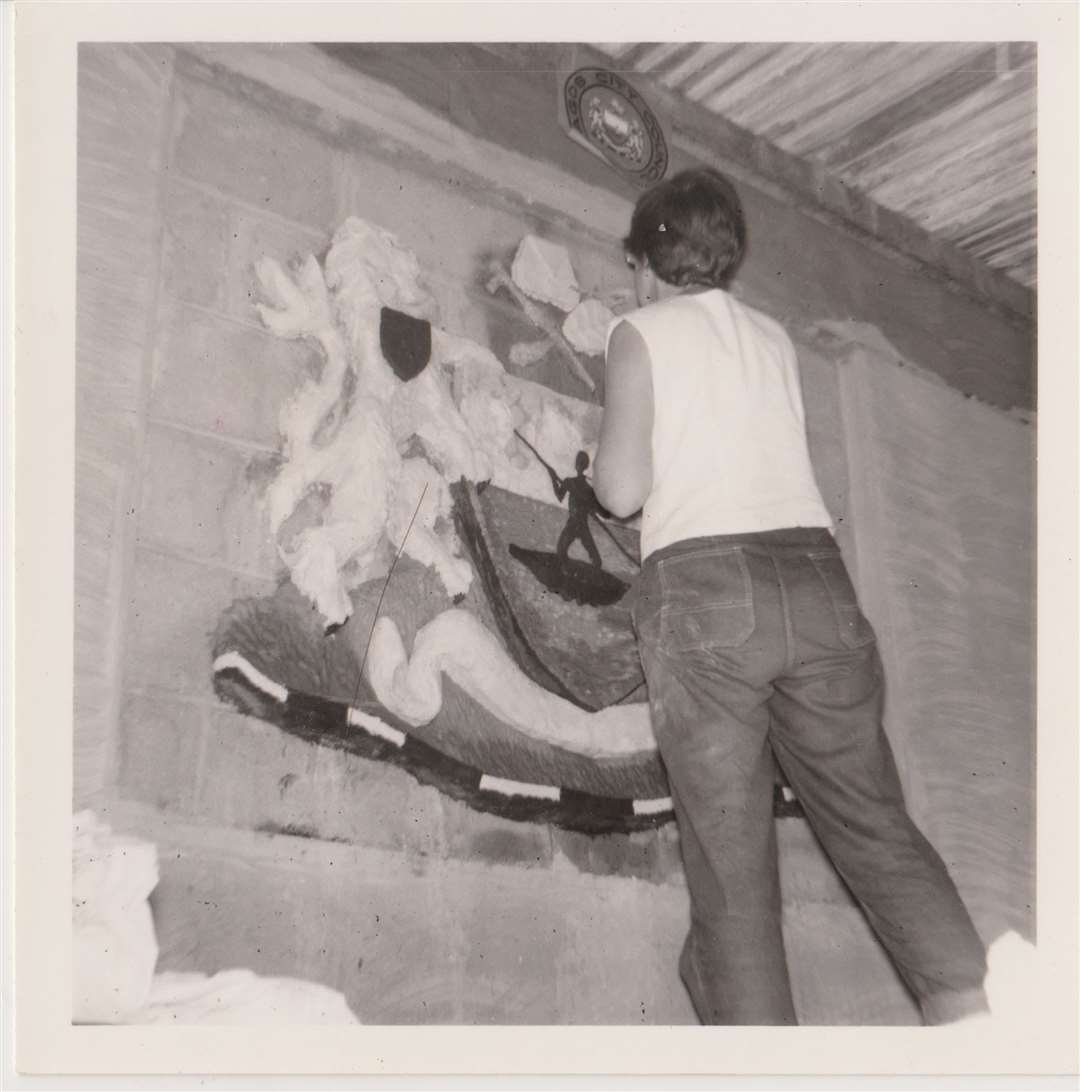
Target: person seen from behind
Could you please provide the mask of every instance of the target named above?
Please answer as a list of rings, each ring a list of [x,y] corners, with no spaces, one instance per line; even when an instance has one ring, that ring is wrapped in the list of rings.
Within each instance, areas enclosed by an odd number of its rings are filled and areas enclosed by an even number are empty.
[[[604,411],[593,481],[599,502],[620,518],[641,510],[642,568],[633,618],[648,689],[653,727],[669,777],[691,901],[691,925],[678,965],[700,1019],[707,1024],[785,1025],[797,1023],[781,931],[781,901],[773,810],[774,762],[779,762],[816,835],[921,1007],[925,1023],[947,1023],[985,1010],[986,951],[941,859],[907,814],[894,758],[883,728],[883,670],[873,630],[860,609],[810,464],[796,355],[781,325],[735,299],[726,289],[746,246],[746,226],[737,193],[727,178],[709,168],[677,173],[639,198],[624,245],[640,308],[615,321],[608,334]]]

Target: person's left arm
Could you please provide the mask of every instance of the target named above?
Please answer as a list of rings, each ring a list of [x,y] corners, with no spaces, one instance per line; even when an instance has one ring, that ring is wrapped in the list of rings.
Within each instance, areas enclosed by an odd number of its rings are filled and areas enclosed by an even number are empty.
[[[600,503],[617,517],[624,518],[640,510],[652,489],[652,432],[654,407],[650,358],[645,341],[633,326],[624,321],[615,326],[608,343],[606,358],[604,411],[594,469],[593,488]]]

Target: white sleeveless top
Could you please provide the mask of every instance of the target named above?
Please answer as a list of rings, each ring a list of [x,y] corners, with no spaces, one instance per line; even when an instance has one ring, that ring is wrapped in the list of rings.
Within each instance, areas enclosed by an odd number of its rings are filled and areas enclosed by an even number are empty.
[[[701,293],[680,295],[627,314],[615,321],[627,321],[642,335],[650,354],[654,400],[652,443],[653,488],[642,510],[641,558],[669,544],[698,536],[745,533],[792,527],[833,527],[811,467],[796,354],[789,338],[779,323],[742,304],[724,290],[712,289]]]

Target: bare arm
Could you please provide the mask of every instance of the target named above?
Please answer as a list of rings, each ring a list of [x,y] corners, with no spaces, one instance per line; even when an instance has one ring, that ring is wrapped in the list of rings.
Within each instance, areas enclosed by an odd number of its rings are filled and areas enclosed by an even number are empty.
[[[605,380],[605,402],[599,444],[594,467],[594,488],[600,503],[617,517],[630,516],[641,508],[652,489],[652,472],[651,444],[654,408],[650,358],[642,336],[628,323],[620,322],[612,332],[607,349]]]

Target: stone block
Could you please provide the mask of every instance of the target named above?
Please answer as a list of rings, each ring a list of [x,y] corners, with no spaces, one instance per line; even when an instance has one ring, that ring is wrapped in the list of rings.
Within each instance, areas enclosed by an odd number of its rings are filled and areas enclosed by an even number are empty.
[[[76,354],[76,384],[78,408],[131,414],[139,411],[142,403],[143,383],[153,291],[150,278],[128,269],[120,282],[104,280],[91,275],[79,276],[77,286]]]
[[[194,814],[204,729],[204,711],[202,706],[160,693],[126,694],[122,704],[118,736],[118,787],[122,797],[147,803],[159,809],[186,815]]]
[[[118,686],[113,680],[76,674],[74,682],[73,721],[73,773],[75,784],[74,796],[77,801],[105,788],[113,778],[117,718],[115,706]]]
[[[447,179],[448,168],[433,164],[423,166],[415,157],[379,158],[373,155],[354,153],[343,156],[337,167],[338,223],[353,215],[375,223],[393,233],[401,244],[415,252],[422,270],[431,277],[442,276],[474,288],[484,283],[486,261],[492,257],[501,259],[507,267],[521,238],[539,226],[535,218],[502,209],[489,192],[461,179]]]
[[[209,975],[243,967],[259,975],[301,977],[336,988],[342,950],[331,950],[322,964],[309,959],[305,950],[317,935],[327,905],[320,905],[318,880],[298,873],[290,876],[243,861],[226,861],[203,851],[159,845],[159,882],[150,899],[159,947],[157,971],[195,972]]]
[[[177,179],[170,179],[165,192],[162,273],[164,290],[177,299],[214,309],[221,309],[223,305],[227,258],[228,211],[226,203],[219,198],[197,189]]]
[[[597,888],[594,884],[588,888],[588,896],[579,900],[568,918],[556,959],[558,1006],[562,1020],[575,1024],[624,1025],[644,1024],[655,991],[646,966],[646,908],[635,886],[628,883]]]
[[[134,44],[84,43],[78,49],[78,150],[80,161],[91,159],[112,163],[126,171],[140,167],[155,170],[159,167],[167,89],[162,78],[161,61]]]
[[[686,927],[686,896],[676,889],[626,880],[592,880],[532,871],[459,865],[417,870],[412,859],[397,854],[273,834],[255,836],[165,822],[155,835],[162,878],[151,899],[160,949],[159,970],[215,972],[244,965],[259,973],[296,975],[343,991],[356,1015],[367,1024],[471,1023],[640,1024],[693,1024],[694,1018],[677,973],[676,962]]]
[[[93,452],[76,452],[75,531],[76,555],[76,575],[91,584],[103,585],[107,583],[111,563],[109,545],[115,533],[118,509],[122,502],[126,476],[124,467]]]
[[[181,845],[159,844],[161,881],[151,898],[160,951],[158,969],[212,973],[243,965],[260,973],[296,976],[341,990],[358,1019],[368,1024],[454,1023],[461,976],[448,945],[438,885],[399,868],[388,870],[355,850],[326,847],[311,855],[297,838],[267,835],[258,856]]]
[[[655,829],[623,834],[588,835],[564,830],[555,831],[554,840],[558,855],[567,859],[580,871],[595,875],[631,877],[647,880],[653,883],[661,882],[664,876],[664,866],[669,865],[670,856],[662,860],[659,833]]]
[[[228,312],[240,320],[263,326],[256,304],[265,300],[255,273],[255,262],[265,257],[273,258],[286,268],[312,254],[321,258],[328,246],[332,231],[319,232],[299,225],[258,215],[242,207],[235,207],[232,212],[229,228],[226,299]]]
[[[549,868],[553,860],[552,828],[545,824],[518,822],[479,812],[451,799],[446,799],[444,803],[446,852],[451,857],[531,868]]]
[[[110,168],[102,178],[103,168],[80,161],[77,257],[76,340],[76,421],[78,445],[92,444],[97,452],[108,453],[119,462],[130,460],[138,417],[144,402],[145,367],[156,281],[156,182],[151,176],[123,175]]]
[[[678,971],[678,962],[690,923],[689,899],[685,888],[672,885],[645,888],[648,918],[642,934],[640,948],[649,981],[653,982],[655,992],[646,1009],[647,1022],[658,1024],[697,1024],[698,1020]]]
[[[145,549],[136,550],[124,661],[124,684],[129,688],[154,688],[199,699],[215,701],[211,686],[210,641],[223,611],[235,598],[271,593],[275,582],[246,576],[211,565],[181,559]]]
[[[129,276],[141,277],[150,285],[156,282],[156,262],[158,235],[160,227],[159,178],[155,172],[134,168],[126,170],[112,162],[101,162],[81,157],[78,162],[77,207],[77,271],[124,287]]]
[[[131,414],[87,405],[87,400],[76,391],[76,459],[80,462],[97,462],[111,467],[127,481],[137,481],[139,472],[135,457],[138,450],[140,420]],[[127,500],[129,486],[123,486],[125,503],[131,503]],[[121,508],[121,515],[127,514]]]
[[[76,458],[73,703],[74,721],[74,796],[77,803],[86,804],[94,794],[103,790],[111,777],[115,723],[115,703],[118,686],[118,649],[122,609],[118,581],[122,551],[120,514],[125,478],[122,470],[81,450]]]
[[[785,818],[776,822],[782,894],[785,907],[811,903],[825,903],[843,906],[854,906],[854,901],[805,819]]]
[[[75,679],[73,708],[76,718],[90,718],[104,715],[111,710],[115,695],[116,683],[104,672],[88,671],[80,675],[76,674]]]
[[[433,857],[441,845],[442,811],[437,792],[419,785],[410,775],[390,765],[368,761],[339,750],[308,743],[263,722],[221,709],[211,716],[206,746],[208,757],[199,792],[200,813],[229,826],[328,841],[337,841]]]
[[[461,1022],[468,1024],[546,1024],[558,1022],[557,988],[557,957],[564,944],[568,920],[575,912],[570,891],[552,884],[545,873],[520,870],[509,876],[492,874],[472,881],[448,901],[448,911],[453,921],[462,961],[463,988],[461,1002]]]
[[[342,962],[340,985],[350,1006],[365,1023],[386,1025],[457,1024],[464,990],[460,960],[446,940],[451,927],[442,902],[440,883],[427,876],[414,876],[380,884],[366,883],[362,874],[347,884],[344,894],[341,920],[349,923],[339,944],[349,952]]]
[[[804,1025],[917,1025],[922,1023],[918,1009],[860,911],[854,907],[843,907],[818,903],[784,907],[783,930],[793,997],[799,1022]]]
[[[139,514],[139,542],[173,548],[261,576],[277,578],[284,573],[262,504],[266,458],[194,434],[155,425],[149,431]]]
[[[324,230],[333,224],[335,209],[331,168],[334,156],[328,143],[320,135],[276,115],[220,82],[215,87],[184,74],[178,76],[175,93],[178,103],[178,121],[171,151],[171,166],[181,175],[234,196],[252,206]]]
[[[278,413],[307,375],[314,351],[304,342],[280,339],[262,331],[205,314],[179,304],[165,306],[162,318],[163,330],[155,357],[150,411],[153,416],[226,437],[236,438],[274,448],[278,441]]]
[[[118,608],[116,580],[120,562],[120,507],[123,502],[126,480],[122,470],[109,462],[79,454],[76,458],[74,581],[75,666],[76,676],[88,670],[99,674],[106,669],[112,649],[110,641]]]
[[[591,1025],[694,1025],[697,1020],[678,974],[677,959],[687,928],[685,896],[673,889],[627,880],[608,880],[584,886],[574,902],[557,958],[557,991],[560,1022]]]
[[[311,821],[310,806],[305,810],[301,806],[316,758],[316,748],[268,723],[223,708],[209,711],[204,744],[206,760],[200,774],[196,797],[200,815],[221,825],[250,830],[290,831],[300,837],[322,837]]]
[[[113,785],[116,736],[115,716],[110,709],[99,713],[75,712],[73,730],[72,772],[73,782],[72,789],[73,811],[89,807],[95,807],[100,799],[109,792]]]

